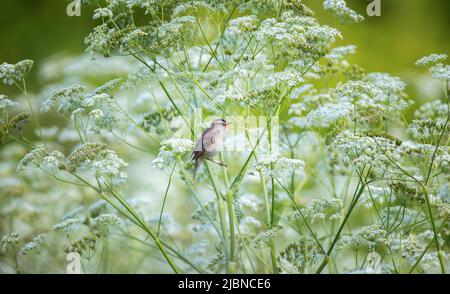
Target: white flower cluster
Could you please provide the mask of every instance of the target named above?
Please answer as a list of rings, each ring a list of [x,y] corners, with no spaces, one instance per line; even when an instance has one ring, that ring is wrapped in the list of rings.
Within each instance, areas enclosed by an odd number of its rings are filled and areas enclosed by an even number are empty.
[[[354,250],[358,250],[365,249],[371,252],[379,250],[384,247],[389,245],[388,239],[386,238],[387,232],[383,229],[381,225],[376,224],[361,228],[360,230],[350,236],[344,236],[342,239],[342,243],[354,249]]]
[[[375,124],[387,118],[393,120],[400,117],[401,112],[411,105],[404,99],[405,95],[403,91],[405,86],[399,79],[386,74],[370,74],[362,81],[350,81],[344,84],[340,84],[336,89],[338,101],[343,102],[351,103],[355,106],[356,113],[352,115],[354,120],[371,125]]]
[[[96,133],[100,133],[102,130],[111,132],[119,118],[115,104],[113,102],[113,92],[118,88],[121,83],[121,79],[114,79],[99,87],[93,91],[86,93],[86,88],[77,84],[66,87],[56,92],[47,100],[41,105],[41,112],[47,112],[54,107],[56,107],[57,111],[65,115],[70,116],[72,120],[76,121],[88,116],[93,124],[90,130]]]
[[[11,233],[11,234],[3,236],[2,237],[0,240],[0,254],[5,255],[10,247],[12,246],[16,246],[19,242],[20,238],[19,234],[15,232]]]
[[[127,179],[127,175],[124,171],[128,165],[125,161],[118,157],[114,151],[108,150],[103,150],[97,158],[90,163],[90,171],[92,175],[99,179],[101,183],[105,182],[110,183],[118,183],[122,182]]]
[[[353,10],[349,8],[344,0],[324,0],[323,5],[324,9],[332,11],[342,22],[354,22],[354,23],[363,21],[364,17],[363,16],[358,14]]]
[[[54,225],[53,228],[54,231],[70,232],[73,226],[74,226],[81,223],[81,220],[78,218],[69,218],[59,223]]]
[[[434,101],[432,102],[426,103],[419,108],[415,113],[415,117],[412,121],[408,127],[408,133],[416,140],[423,143],[434,144],[443,133],[445,139],[448,135],[448,125],[447,130],[445,129],[446,123],[447,118],[448,108],[447,104],[441,101]]]
[[[416,66],[425,66],[429,67],[429,71],[432,75],[432,77],[443,82],[448,82],[450,79],[450,65],[444,65],[442,62],[446,60],[449,57],[445,54],[431,54],[431,55],[423,57],[416,62]]]
[[[58,169],[59,169],[65,158],[65,155],[62,153],[58,151],[52,151],[42,159],[42,165],[50,168],[51,169],[55,168]]]
[[[194,144],[193,144],[192,140],[187,139],[175,138],[171,138],[161,142],[161,146],[162,144],[161,150],[167,151],[171,152],[176,155],[184,154],[186,152],[193,151]]]
[[[303,273],[307,267],[315,265],[323,256],[322,251],[318,247],[316,241],[310,237],[303,236],[298,240],[291,243],[280,253],[279,259],[281,268],[289,273]],[[289,268],[294,270],[294,272],[290,272]]]
[[[99,8],[94,11],[93,19],[106,18],[112,18],[113,16],[113,14],[111,10],[107,8]]]
[[[333,103],[327,103],[320,107],[311,111],[304,116],[300,117],[294,117],[290,119],[290,123],[300,128],[305,130],[312,129],[327,129],[335,125],[339,120],[347,118],[353,109],[353,105],[350,103],[344,102],[339,104]]]
[[[294,60],[302,59],[311,64],[319,58],[326,55],[332,43],[338,38],[342,38],[340,32],[332,27],[319,25],[315,18],[307,16],[298,16],[292,11],[288,11],[283,13],[279,21],[273,18],[268,18],[262,21],[255,34],[258,41],[265,41],[279,47],[279,54],[286,55]]]
[[[433,54],[426,56],[416,61],[415,65],[418,66],[428,66],[433,65],[440,62],[444,61],[447,59],[447,55],[445,54]]]
[[[379,136],[366,136],[354,133],[350,131],[343,131],[335,137],[330,146],[331,156],[332,161],[341,162],[344,167],[353,166],[360,170],[365,167],[372,166],[374,172],[382,173],[388,171],[391,165],[392,165],[386,155],[386,154],[393,160],[400,161],[401,155],[398,151],[396,142]]]
[[[0,95],[0,111],[4,111],[7,107],[10,107],[18,105],[17,103],[10,100],[4,95]]]
[[[0,65],[0,79],[3,80],[3,84],[11,86],[15,83],[20,83],[21,85],[23,78],[24,80],[31,70],[33,65],[33,60],[24,60],[14,64],[4,63]]]
[[[25,156],[19,163],[17,169],[18,172],[22,171],[28,167],[33,166],[38,168],[41,164],[42,160],[46,154],[46,153],[43,146],[40,146],[29,153],[25,155]]]
[[[251,32],[255,31],[257,29],[259,21],[256,15],[248,15],[236,18],[231,20],[227,29],[231,33],[235,34],[239,34]]]
[[[332,60],[340,60],[346,58],[348,55],[357,53],[356,52],[356,46],[352,45],[347,45],[349,46],[345,46],[337,47],[331,50],[331,52],[326,55],[325,58]]]
[[[51,97],[42,104],[41,108],[41,112],[47,112],[51,110],[51,108],[57,105],[57,111],[66,114],[71,114],[71,112],[82,107],[81,103],[82,95],[86,89],[82,86],[75,84],[57,91],[53,93]]]
[[[271,240],[275,239],[283,228],[283,227],[278,225],[258,234],[253,240],[252,242],[252,246],[256,248],[264,248],[268,247]]]
[[[217,13],[222,12],[224,11],[220,11],[222,7],[214,6],[210,5],[209,1],[180,1],[181,3],[176,6],[173,10],[172,15],[174,17],[179,17],[187,15],[199,15],[199,13]],[[143,1],[144,3],[147,1],[139,0],[137,1]],[[135,1],[137,0],[132,0]],[[151,1],[154,2],[156,1]]]
[[[301,208],[301,214],[299,211],[295,211],[287,215],[287,219],[290,221],[294,220],[300,222],[304,221],[303,217],[307,220],[313,223],[319,221],[323,222],[327,220],[334,221],[341,219],[341,210],[343,207],[343,203],[342,199],[336,198],[325,198],[323,199],[314,199],[308,203],[305,207]]]
[[[21,250],[21,254],[24,255],[28,255],[39,254],[41,248],[45,241],[45,239],[44,235],[38,235],[32,239],[32,241],[24,245]]]
[[[450,65],[447,65],[439,64],[430,68],[430,71],[432,75],[432,77],[436,79],[441,81],[446,82],[450,81]]]
[[[269,79],[269,83],[270,87],[274,87],[281,84],[285,84],[289,87],[294,87],[305,81],[304,80],[303,75],[298,71],[292,68],[287,67],[284,71],[274,73],[274,74],[270,75]]]
[[[294,159],[282,157],[278,155],[271,154],[267,154],[261,156],[258,161],[255,165],[254,169],[267,175],[273,175],[278,178],[284,179],[292,175],[292,173],[302,176],[304,175],[304,169],[305,165],[304,161],[298,159]]]
[[[122,224],[123,222],[119,217],[114,214],[102,214],[92,219],[92,223],[93,227],[96,231],[96,234],[100,236],[106,236],[110,230],[112,228]]]
[[[192,152],[194,148],[194,144],[192,140],[179,138],[171,138],[161,142],[161,146],[160,151],[156,159],[153,160],[152,163],[153,168],[163,169],[169,167],[175,158],[175,157],[183,154],[187,152]]]
[[[391,250],[395,252],[400,252],[401,257],[410,265],[415,265],[419,258],[421,258],[421,261],[418,266],[419,271],[426,271],[431,268],[435,268],[439,266],[439,262],[438,257],[436,251],[429,251],[423,255],[425,249],[428,245],[433,237],[433,233],[430,231],[426,231],[417,234],[413,233],[408,234],[406,238],[401,238],[396,234],[391,235]],[[444,259],[448,255],[444,253]]]

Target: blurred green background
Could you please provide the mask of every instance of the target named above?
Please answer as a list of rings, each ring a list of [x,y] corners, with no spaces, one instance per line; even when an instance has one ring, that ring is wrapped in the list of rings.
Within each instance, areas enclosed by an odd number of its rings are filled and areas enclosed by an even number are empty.
[[[315,10],[321,22],[338,28],[342,31],[345,39],[339,44],[355,44],[358,48],[358,53],[353,57],[352,61],[364,67],[369,71],[386,72],[400,76],[408,81],[408,77],[413,72],[418,70],[414,68],[414,61],[422,56],[433,52],[450,54],[450,40],[449,36],[450,22],[450,0],[444,0],[381,0],[382,8],[382,13],[380,17],[367,17],[366,7],[370,0],[348,0],[349,5],[357,11],[366,16],[366,22],[358,24],[340,24],[332,14],[323,10],[321,0],[303,0],[306,4]],[[15,0],[13,1],[2,1],[0,12],[0,62],[7,62],[12,63],[27,58],[35,60],[37,66],[46,58],[56,53],[65,52],[71,54],[83,53],[84,49],[83,39],[97,23],[91,19],[93,7],[83,7],[81,17],[70,17],[66,15],[66,7],[70,0]],[[35,70],[30,78],[31,89],[37,90],[41,86]],[[0,90],[4,93],[12,90],[1,85]],[[409,89],[410,94],[414,94],[414,90]]]

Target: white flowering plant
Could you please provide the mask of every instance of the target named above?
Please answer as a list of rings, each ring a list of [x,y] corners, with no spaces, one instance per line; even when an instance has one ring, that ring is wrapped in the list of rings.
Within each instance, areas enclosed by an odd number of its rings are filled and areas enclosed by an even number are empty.
[[[0,64],[0,79],[5,87],[14,87],[21,93],[17,98],[0,95],[0,234],[0,272],[50,273],[63,272],[67,253],[80,253],[83,271],[89,273],[444,273],[449,271],[450,238],[450,124],[449,91],[450,71],[446,54],[433,54],[419,59],[415,65],[427,68],[430,76],[443,85],[443,97],[416,107],[413,119],[407,121],[405,114],[415,102],[405,94],[406,83],[388,73],[369,73],[348,59],[357,52],[355,45],[337,46],[336,41],[344,38],[338,29],[319,23],[312,10],[299,0],[257,1],[208,1],[92,0],[96,26],[85,39],[86,52],[83,56],[49,59],[37,69],[47,85],[37,92],[29,92],[26,77],[34,68],[31,60]],[[252,141],[242,150],[224,150],[218,154],[222,166],[206,162],[192,179],[194,164],[190,157],[198,137],[211,121],[203,122],[201,115],[217,118],[229,118],[244,134],[233,139]],[[333,12],[342,23],[363,22],[363,17],[350,8],[344,0],[324,0],[323,9]],[[261,136],[252,136],[255,129],[234,117],[249,119],[256,117],[269,118],[258,129]],[[145,14],[145,23],[134,20],[137,14]]]

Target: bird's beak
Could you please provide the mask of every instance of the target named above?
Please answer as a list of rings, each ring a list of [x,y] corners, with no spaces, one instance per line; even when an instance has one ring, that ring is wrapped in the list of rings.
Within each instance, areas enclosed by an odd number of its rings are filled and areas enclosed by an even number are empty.
[[[233,124],[231,122],[227,122],[225,126],[226,127],[230,126],[231,125]]]

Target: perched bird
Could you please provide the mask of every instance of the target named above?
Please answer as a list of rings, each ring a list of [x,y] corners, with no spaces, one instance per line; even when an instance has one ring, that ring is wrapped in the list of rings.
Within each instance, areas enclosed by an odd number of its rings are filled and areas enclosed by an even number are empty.
[[[207,160],[222,166],[227,166],[222,162],[218,162],[211,160],[222,148],[223,143],[225,135],[225,131],[227,127],[230,123],[223,119],[217,119],[212,122],[210,127],[205,130],[196,145],[194,150],[192,154],[192,158],[195,162],[193,177],[194,178],[203,160]]]

